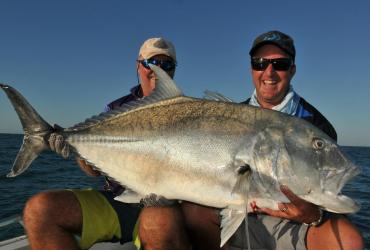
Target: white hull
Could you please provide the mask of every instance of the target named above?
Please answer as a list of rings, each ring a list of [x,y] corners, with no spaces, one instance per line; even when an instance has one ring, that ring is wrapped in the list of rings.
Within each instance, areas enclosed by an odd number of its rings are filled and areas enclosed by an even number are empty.
[[[0,242],[0,250],[28,250],[30,249],[28,240],[26,236],[24,235],[21,236],[6,240]],[[135,247],[132,242],[122,245],[118,243],[109,243],[101,242],[103,243],[98,243],[89,249],[92,250],[114,250],[118,249],[123,250],[135,250]]]

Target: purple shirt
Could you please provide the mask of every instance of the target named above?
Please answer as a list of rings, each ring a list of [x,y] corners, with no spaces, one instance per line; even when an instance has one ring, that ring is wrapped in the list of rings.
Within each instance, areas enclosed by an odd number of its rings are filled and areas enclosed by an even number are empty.
[[[140,85],[138,85],[130,89],[130,94],[127,95],[119,98],[108,104],[105,109],[105,112],[108,112],[112,110],[116,109],[120,107],[124,104],[141,98],[143,97],[143,94]],[[126,189],[117,182],[110,178],[106,176],[105,179],[104,191],[110,191],[116,196],[120,195],[120,194]]]

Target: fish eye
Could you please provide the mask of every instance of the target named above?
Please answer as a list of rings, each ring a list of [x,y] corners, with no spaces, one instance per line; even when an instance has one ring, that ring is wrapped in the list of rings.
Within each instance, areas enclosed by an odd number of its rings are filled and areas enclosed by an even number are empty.
[[[316,138],[314,138],[313,141],[313,148],[317,150],[320,150],[324,148],[325,144],[325,143],[322,139]]]

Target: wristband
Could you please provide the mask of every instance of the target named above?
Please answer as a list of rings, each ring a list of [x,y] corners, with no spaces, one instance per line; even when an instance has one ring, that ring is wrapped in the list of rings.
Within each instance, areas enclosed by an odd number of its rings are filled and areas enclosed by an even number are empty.
[[[319,210],[320,215],[318,219],[319,220],[314,221],[310,223],[302,223],[309,226],[314,226],[314,227],[318,226],[322,223],[323,217],[323,211],[320,207]]]

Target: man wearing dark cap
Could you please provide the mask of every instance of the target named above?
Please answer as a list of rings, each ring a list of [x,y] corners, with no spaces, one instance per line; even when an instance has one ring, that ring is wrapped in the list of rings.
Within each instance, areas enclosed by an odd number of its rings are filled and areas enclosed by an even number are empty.
[[[276,31],[271,31],[258,36],[255,40],[250,51],[251,61],[251,70],[253,81],[255,86],[255,90],[251,98],[244,102],[252,105],[275,110],[290,114],[307,120],[325,132],[336,141],[337,135],[335,130],[325,117],[320,112],[307,102],[295,92],[290,82],[294,75],[296,70],[295,59],[296,52],[292,38],[282,32]]]
[[[293,88],[291,81],[296,71],[295,59],[296,53],[293,40],[290,36],[278,31],[271,31],[258,36],[255,40],[250,51],[251,61],[251,72],[255,90],[251,97],[245,103],[252,105],[275,110],[301,118],[311,123],[329,135],[333,140],[337,140],[336,131],[326,118],[315,108],[296,93]],[[324,212],[318,207],[299,198],[286,188],[282,186],[283,193],[290,199],[291,203],[281,203],[277,211],[264,208],[258,208],[258,204],[254,204],[257,215],[250,218],[254,221],[263,225],[271,234],[268,248],[293,249],[320,249],[363,249],[362,237],[356,228],[344,216],[334,216]],[[263,215],[258,213],[268,214]]]
[[[363,249],[363,240],[358,230],[344,216],[331,214],[323,211],[318,207],[299,198],[283,185],[280,190],[289,198],[290,203],[279,203],[279,211],[260,207],[254,202],[250,205],[255,213],[248,214],[248,230],[245,230],[245,222],[241,226],[222,249],[248,249],[249,245],[251,249]],[[296,52],[292,38],[280,31],[272,31],[259,35],[254,41],[250,51],[251,61],[251,72],[255,89],[251,97],[243,103],[255,106],[278,111],[292,115],[306,120],[322,130],[335,140],[337,140],[336,131],[326,118],[315,108],[296,93],[291,85],[291,81],[296,71],[295,58]],[[183,203],[182,207],[188,229],[190,239],[195,249],[218,249],[220,241],[220,221],[214,209],[204,207],[189,203]],[[248,237],[245,232],[249,232]]]
[[[126,204],[113,199],[124,191],[123,187],[106,177],[106,184],[104,190],[95,190],[91,189],[55,190],[43,192],[32,197],[26,204],[24,211],[24,219],[26,232],[32,249],[87,249],[97,242],[106,241],[126,243],[133,240],[133,231],[141,210],[140,204]],[[149,64],[159,65],[173,79],[176,66],[176,54],[175,49],[171,42],[162,38],[151,38],[142,43],[136,63],[138,85],[132,88],[129,94],[117,99],[107,105],[106,111],[114,110],[131,101],[139,100],[150,95],[155,87],[155,73],[150,69]],[[57,138],[53,138],[49,142],[51,148],[64,157],[69,156],[68,144]],[[83,171],[92,176],[99,176],[99,172],[95,170],[82,159],[76,159]]]

